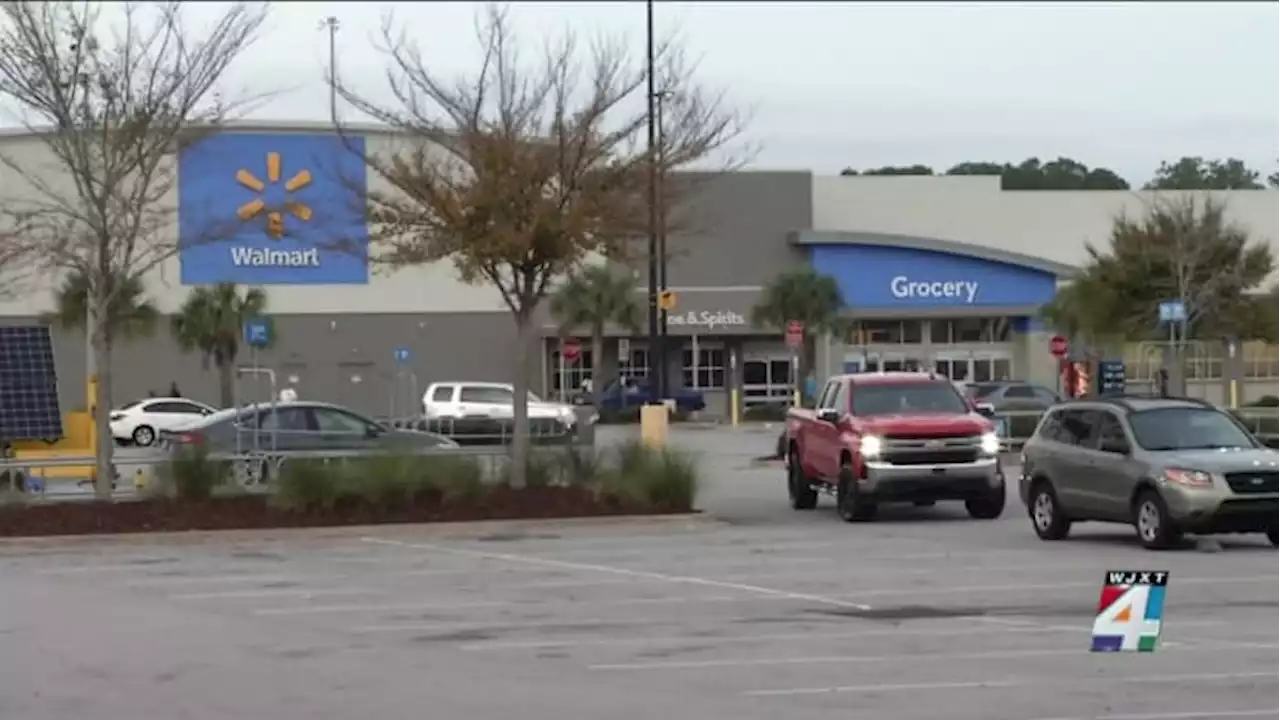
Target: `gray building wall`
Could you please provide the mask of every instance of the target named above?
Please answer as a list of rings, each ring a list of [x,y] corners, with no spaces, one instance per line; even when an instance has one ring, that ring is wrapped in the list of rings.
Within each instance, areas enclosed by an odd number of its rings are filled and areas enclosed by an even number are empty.
[[[277,346],[257,353],[257,365],[275,370],[281,387],[294,375],[302,397],[337,402],[373,415],[410,414],[419,411],[421,394],[431,382],[461,379],[508,382],[514,377],[514,324],[506,313],[461,313],[403,314],[274,315]],[[117,405],[153,391],[164,394],[175,381],[183,395],[214,404],[219,402],[218,376],[214,368],[204,369],[199,355],[182,353],[169,335],[166,319],[153,338],[120,345],[114,353],[113,403]],[[57,330],[53,338],[63,411],[82,409],[85,405],[85,344],[80,333]],[[247,377],[236,384],[239,402],[265,400],[270,392],[266,380]],[[530,350],[529,379],[536,383],[541,362],[536,347]],[[402,366],[394,361],[394,350],[400,347],[410,348],[410,361]],[[248,367],[254,357],[245,348],[237,363]],[[37,318],[5,318],[5,323],[37,322]]]

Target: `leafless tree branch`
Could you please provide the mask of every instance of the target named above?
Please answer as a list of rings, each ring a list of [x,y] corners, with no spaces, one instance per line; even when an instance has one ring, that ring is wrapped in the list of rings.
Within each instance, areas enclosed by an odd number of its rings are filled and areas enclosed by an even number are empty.
[[[253,41],[266,16],[266,7],[239,3],[226,10],[210,27],[190,28],[184,20],[183,5],[175,0],[159,3],[35,2],[15,0],[0,3],[0,99],[16,107],[32,138],[0,153],[0,167],[19,182],[5,182],[0,208],[9,255],[39,274],[81,272],[89,284],[90,375],[100,374],[99,389],[110,382],[102,324],[93,320],[102,316],[119,281],[142,276],[178,252],[176,155],[215,131],[232,114],[244,109],[248,100],[230,101],[216,89],[229,64]],[[108,478],[111,442],[99,445],[99,487]],[[183,241],[210,241],[226,236],[226,231],[214,229]],[[98,412],[99,436],[107,438],[105,412]]]

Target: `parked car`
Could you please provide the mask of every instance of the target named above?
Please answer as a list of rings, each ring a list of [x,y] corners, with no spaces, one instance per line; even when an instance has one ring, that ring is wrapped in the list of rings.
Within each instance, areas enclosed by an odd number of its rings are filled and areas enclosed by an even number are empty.
[[[1001,515],[1005,502],[1005,480],[999,458],[1000,442],[989,419],[980,414],[976,406],[960,394],[949,380],[925,373],[889,372],[842,375],[831,378],[821,393],[815,410],[790,409],[787,422],[787,484],[792,507],[801,511],[815,508],[819,494],[834,495],[840,517],[849,522],[871,520],[881,503],[902,501],[931,506],[938,500],[963,500],[972,518],[993,519]]]
[[[991,405],[997,412],[1025,410],[1044,410],[1055,404],[1059,403],[1062,399],[1059,393],[1045,386],[1025,382],[1002,381],[970,383],[966,386],[969,395],[973,400]]]
[[[109,416],[109,423],[112,436],[118,442],[146,446],[152,445],[161,432],[185,425],[196,419],[216,413],[215,408],[193,400],[177,397],[164,398],[153,398],[133,401],[111,412]]]
[[[283,404],[258,404],[218,411],[178,428],[160,433],[160,440],[174,450],[184,447],[199,446],[215,453],[346,450],[356,451],[386,448],[413,450],[429,448],[455,448],[459,445],[443,435],[389,427],[347,408],[321,402],[302,401]],[[260,477],[265,477],[269,470],[264,462]]]
[[[619,413],[639,408],[649,402],[649,382],[647,378],[638,378],[623,376],[610,382],[601,394],[599,410]],[[669,398],[674,400],[676,413],[687,413],[701,411],[706,408],[705,396],[699,391],[687,388],[680,388],[668,392]]]
[[[1279,454],[1261,444],[1234,416],[1198,399],[1106,397],[1066,402],[1049,409],[1025,445],[1019,491],[1038,537],[1047,541],[1065,538],[1074,522],[1097,521],[1132,524],[1142,545],[1153,550],[1175,545],[1183,533],[1265,533],[1273,546],[1277,545],[1277,525]]]
[[[428,420],[452,419],[457,420],[483,418],[494,420],[511,419],[514,415],[514,387],[508,383],[468,382],[432,383],[423,396],[423,415]],[[529,419],[555,419],[567,429],[573,428],[578,422],[578,415],[574,407],[568,404],[545,401],[531,392],[527,395]],[[592,414],[586,419],[591,422],[595,419]]]

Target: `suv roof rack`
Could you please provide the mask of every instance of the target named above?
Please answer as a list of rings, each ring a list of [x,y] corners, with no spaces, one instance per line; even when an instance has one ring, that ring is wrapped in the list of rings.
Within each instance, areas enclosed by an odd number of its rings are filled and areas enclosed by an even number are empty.
[[[1200,398],[1177,396],[1168,396],[1133,394],[1112,394],[1108,395],[1090,395],[1068,399],[1067,402],[1077,401],[1082,402],[1105,403],[1113,404],[1129,410],[1134,410],[1129,400],[1161,400],[1187,403],[1209,408],[1217,407],[1211,403]]]

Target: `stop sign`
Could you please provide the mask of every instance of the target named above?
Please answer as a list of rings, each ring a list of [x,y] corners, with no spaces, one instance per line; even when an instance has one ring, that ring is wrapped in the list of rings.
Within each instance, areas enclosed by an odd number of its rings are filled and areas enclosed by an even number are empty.
[[[581,344],[575,337],[562,340],[561,350],[562,356],[566,362],[573,362],[577,360],[581,353]]]
[[[1053,356],[1061,358],[1068,353],[1069,345],[1068,339],[1062,336],[1053,336],[1050,341],[1050,351]]]

